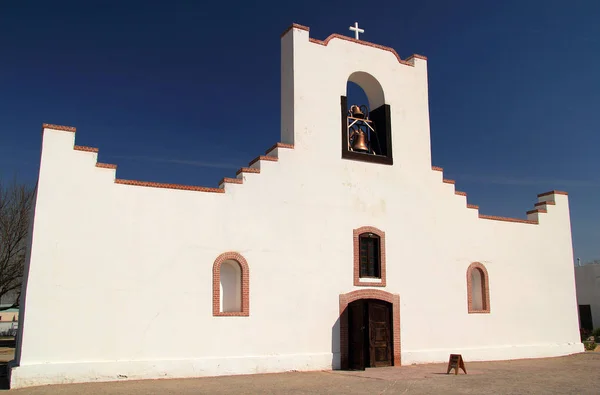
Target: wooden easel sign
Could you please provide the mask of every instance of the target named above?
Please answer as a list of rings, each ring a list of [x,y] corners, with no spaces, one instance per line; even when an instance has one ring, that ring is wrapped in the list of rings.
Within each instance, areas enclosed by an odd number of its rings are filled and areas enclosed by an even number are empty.
[[[455,375],[457,375],[460,367],[467,375],[467,372],[461,354],[450,354],[447,371],[448,375],[452,369],[455,369]]]

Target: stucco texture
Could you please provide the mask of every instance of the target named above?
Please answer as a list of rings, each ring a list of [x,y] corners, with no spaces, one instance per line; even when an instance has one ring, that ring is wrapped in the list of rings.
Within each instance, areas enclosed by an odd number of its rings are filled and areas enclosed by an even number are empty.
[[[390,51],[335,37],[324,44],[310,41],[308,29],[295,27],[282,36],[282,143],[293,145],[269,151],[270,160],[259,160],[237,176],[241,182],[224,182],[220,191],[187,190],[117,183],[114,166],[97,166],[97,150],[75,150],[75,132],[50,126],[44,128],[42,154],[17,353],[10,379],[13,387],[52,383],[214,375],[339,368],[340,361],[340,295],[370,286],[354,286],[353,230],[368,225],[385,232],[386,284],[376,289],[399,296],[401,363],[447,362],[448,353],[460,353],[470,361],[552,356],[583,351],[578,330],[568,198],[565,194],[547,194],[534,201],[551,201],[542,213],[529,214],[527,223],[480,218],[476,208],[467,208],[466,196],[455,193],[454,183],[443,182],[443,172],[432,168],[429,130],[427,61],[420,56],[403,63]],[[384,100],[391,107],[393,166],[342,159],[340,104],[349,76],[356,72],[367,73],[380,83]],[[249,316],[213,316],[213,263],[224,252],[238,252],[247,262],[249,274]],[[484,265],[489,276],[489,314],[468,314],[467,269],[474,261]],[[69,320],[56,320],[56,306],[69,306]]]

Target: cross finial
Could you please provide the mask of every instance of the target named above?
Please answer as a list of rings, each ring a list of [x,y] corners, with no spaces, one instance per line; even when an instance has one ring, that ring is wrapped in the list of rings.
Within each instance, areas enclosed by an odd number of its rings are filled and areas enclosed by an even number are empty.
[[[354,26],[350,26],[349,29],[350,30],[355,32],[355,39],[358,40],[359,40],[359,33],[364,33],[364,29],[360,29],[358,25],[358,22],[355,22]]]

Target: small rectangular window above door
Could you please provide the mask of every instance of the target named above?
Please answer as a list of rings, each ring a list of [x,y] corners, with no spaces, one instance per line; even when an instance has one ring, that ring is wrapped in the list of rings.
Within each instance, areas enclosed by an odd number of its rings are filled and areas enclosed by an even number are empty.
[[[381,278],[380,271],[379,237],[376,235],[371,233],[361,234],[359,239],[360,261],[360,277]]]
[[[367,226],[353,230],[354,244],[354,286],[369,286],[386,287],[386,274],[385,263],[386,259],[385,248],[385,233],[375,227]]]

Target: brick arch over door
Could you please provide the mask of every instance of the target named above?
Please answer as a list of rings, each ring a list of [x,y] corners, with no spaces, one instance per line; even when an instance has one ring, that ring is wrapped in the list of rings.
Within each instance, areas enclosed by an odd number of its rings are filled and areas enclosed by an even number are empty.
[[[213,265],[213,316],[249,316],[249,267],[245,258],[240,254],[236,252],[225,252],[217,257]],[[239,264],[241,271],[241,311],[237,312],[220,312],[220,301],[221,297],[220,292],[220,281],[221,267],[222,263],[229,260],[235,261]]]
[[[384,301],[390,303],[392,307],[393,356],[393,366],[401,366],[400,318],[400,298],[398,294],[393,294],[382,290],[374,289],[362,289],[344,294],[339,294],[340,348],[341,369],[347,369],[349,365],[348,344],[349,339],[348,326],[348,315],[347,308],[349,304],[357,300],[364,299],[374,299]]]

